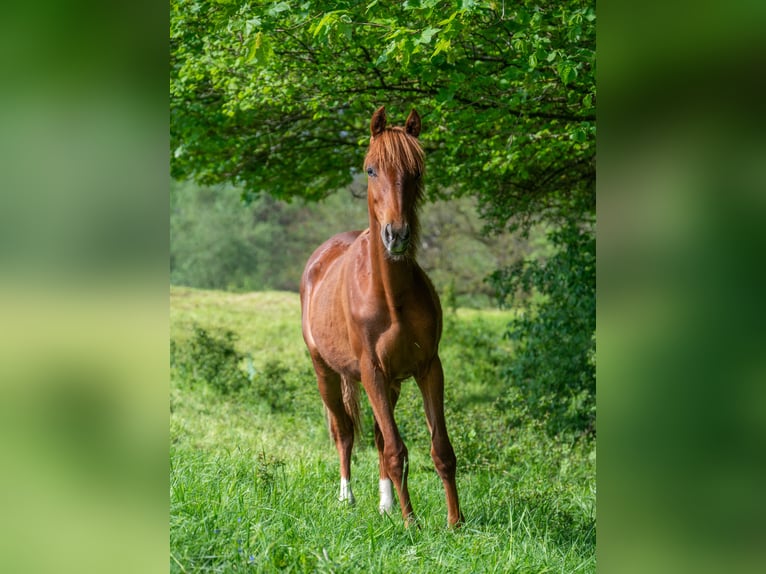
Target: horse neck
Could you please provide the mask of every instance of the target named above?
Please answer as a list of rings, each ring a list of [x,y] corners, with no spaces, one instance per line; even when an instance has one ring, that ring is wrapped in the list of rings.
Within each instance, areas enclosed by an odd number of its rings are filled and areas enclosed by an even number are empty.
[[[371,263],[371,271],[373,280],[376,284],[381,286],[390,307],[394,307],[398,305],[402,296],[412,288],[414,277],[413,271],[414,260],[411,256],[395,260],[388,256],[381,237],[381,226],[374,216],[370,215],[370,222],[369,259]]]

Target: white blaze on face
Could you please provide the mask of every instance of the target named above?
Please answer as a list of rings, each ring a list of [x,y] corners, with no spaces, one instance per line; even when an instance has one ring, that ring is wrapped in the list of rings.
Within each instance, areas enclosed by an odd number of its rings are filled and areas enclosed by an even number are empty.
[[[393,506],[393,496],[392,481],[389,479],[380,479],[379,484],[380,502],[379,507],[380,513],[386,513],[390,512]]]
[[[343,502],[346,501],[350,504],[355,504],[355,499],[351,487],[349,479],[341,478],[340,487],[340,492],[339,501]]]

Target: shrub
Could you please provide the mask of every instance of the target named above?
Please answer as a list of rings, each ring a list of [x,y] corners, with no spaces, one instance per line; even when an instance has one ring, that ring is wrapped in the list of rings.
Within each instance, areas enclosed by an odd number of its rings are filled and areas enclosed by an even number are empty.
[[[232,331],[226,330],[219,335],[211,334],[202,327],[194,326],[192,338],[187,342],[180,344],[176,341],[171,341],[171,366],[176,369],[182,380],[192,385],[205,383],[222,394],[230,394],[240,391],[248,382],[247,374],[240,369],[240,362],[246,357],[235,349],[236,336]]]
[[[286,412],[295,409],[296,392],[299,388],[299,382],[300,378],[295,371],[278,360],[269,359],[262,368],[257,370],[253,368],[252,375],[252,390],[257,401],[266,405],[271,412]]]
[[[509,325],[506,335],[516,343],[515,359],[504,369],[504,377],[509,388],[499,406],[508,413],[519,412],[518,406],[534,417],[544,421],[551,432],[595,432],[595,235],[592,229],[570,223],[548,234],[556,253],[546,260],[526,260],[494,274],[491,279],[503,303],[508,301],[516,306],[519,312]]]
[[[316,379],[309,365],[293,366],[276,359],[269,359],[261,366],[255,366],[252,356],[238,351],[235,347],[238,335],[228,330],[214,333],[195,325],[188,340],[171,340],[171,365],[179,381],[189,387],[205,385],[223,395],[237,395],[237,399],[253,406],[259,405],[269,412],[312,412],[321,402],[315,386],[310,383]]]

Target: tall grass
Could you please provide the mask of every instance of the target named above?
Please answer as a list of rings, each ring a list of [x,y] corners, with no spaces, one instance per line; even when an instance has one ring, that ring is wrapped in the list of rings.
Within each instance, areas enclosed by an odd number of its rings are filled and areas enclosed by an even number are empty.
[[[459,530],[447,530],[444,491],[430,461],[428,436],[417,386],[405,382],[396,417],[410,452],[410,489],[420,528],[405,529],[400,515],[382,516],[377,513],[377,457],[372,437],[372,416],[365,400],[363,435],[353,454],[352,475],[357,504],[353,508],[337,502],[339,480],[337,454],[327,435],[322,406],[300,332],[300,311],[296,295],[288,293],[235,294],[175,288],[171,292],[171,334],[174,350],[171,391],[171,572],[293,571],[304,572],[594,572],[595,568],[595,445],[591,439],[568,440],[546,434],[544,422],[496,408],[495,400],[504,393],[498,371],[513,351],[502,338],[509,313],[461,310],[447,315],[441,353],[446,375],[447,422],[459,462],[458,486],[467,523]],[[181,366],[201,329],[210,338],[235,347],[236,367],[246,380],[241,388],[231,389],[190,376]]]

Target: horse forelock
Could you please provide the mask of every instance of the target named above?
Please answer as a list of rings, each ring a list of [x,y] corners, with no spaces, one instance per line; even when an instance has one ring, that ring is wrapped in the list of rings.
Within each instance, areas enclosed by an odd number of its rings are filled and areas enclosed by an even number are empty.
[[[411,175],[421,175],[417,180],[418,191],[422,191],[422,177],[425,167],[424,153],[417,139],[407,134],[403,128],[399,127],[387,128],[381,133],[371,138],[370,145],[365,160],[365,166],[374,165],[380,169],[386,170],[390,168]]]

